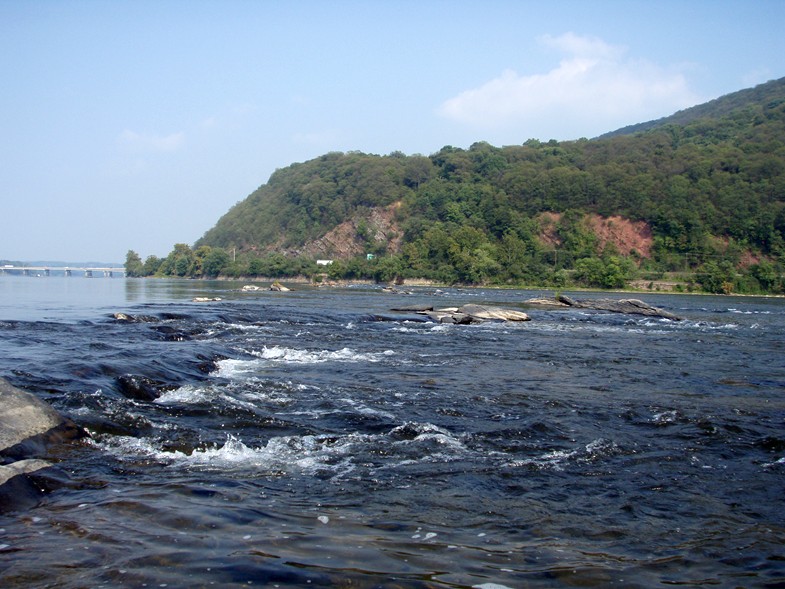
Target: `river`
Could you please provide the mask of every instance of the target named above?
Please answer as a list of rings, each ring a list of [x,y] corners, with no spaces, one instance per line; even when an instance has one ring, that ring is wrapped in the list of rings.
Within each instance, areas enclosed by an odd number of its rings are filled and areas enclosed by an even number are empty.
[[[317,289],[295,284],[293,292],[243,292],[238,282],[0,276],[0,376],[52,404],[90,432],[91,438],[58,451],[60,485],[48,491],[35,507],[0,515],[0,585],[4,587],[399,587],[403,588],[636,587],[783,587],[785,576],[785,299],[641,294],[646,301],[684,317],[681,322],[576,309],[556,310],[526,306],[526,299],[554,293],[516,290],[412,288],[396,295],[373,286]],[[440,326],[390,308],[423,303],[455,307],[472,301],[527,310],[531,322]],[[127,383],[147,382],[155,397],[134,395]],[[116,311],[132,315],[137,321],[117,321]],[[573,292],[575,299],[601,295]],[[222,300],[192,302],[198,296]]]

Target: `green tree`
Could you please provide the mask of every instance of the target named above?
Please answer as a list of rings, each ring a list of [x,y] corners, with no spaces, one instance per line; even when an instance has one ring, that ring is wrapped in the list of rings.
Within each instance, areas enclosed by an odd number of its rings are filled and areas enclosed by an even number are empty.
[[[163,262],[163,260],[154,255],[149,255],[145,260],[143,268],[143,276],[152,276],[156,274],[159,270]]]
[[[212,277],[216,277],[221,274],[224,269],[229,265],[230,261],[229,255],[223,248],[212,248],[210,252],[205,256],[203,267],[203,271],[206,276]]]
[[[127,277],[139,277],[144,275],[144,266],[140,257],[134,250],[128,250],[124,266]]]
[[[734,289],[736,274],[735,269],[731,263],[727,261],[716,262],[712,261],[705,263],[702,269],[697,275],[697,280],[700,285],[706,292],[718,294],[730,294]]]
[[[781,289],[780,281],[776,267],[770,262],[763,260],[757,264],[750,266],[749,271],[750,275],[753,276],[760,286],[762,290],[770,292],[777,291]]]
[[[187,275],[191,269],[192,264],[194,260],[194,254],[189,245],[181,243],[175,244],[174,248],[160,266],[159,273],[169,276],[176,276],[183,277]]]

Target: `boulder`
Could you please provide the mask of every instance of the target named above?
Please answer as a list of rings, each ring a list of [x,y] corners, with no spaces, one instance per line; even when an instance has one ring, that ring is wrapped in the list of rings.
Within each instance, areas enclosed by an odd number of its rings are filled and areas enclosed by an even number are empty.
[[[0,378],[0,457],[21,458],[40,451],[48,444],[84,436],[85,432],[70,420],[62,416],[51,407],[30,393],[13,386],[4,379]]]
[[[459,324],[463,325],[481,323],[485,321],[526,321],[531,320],[526,313],[517,310],[498,307],[473,304],[466,304],[461,307],[435,308],[430,305],[415,305],[400,307],[390,310],[400,312],[415,312],[426,316],[434,322],[446,324]]]
[[[24,459],[12,463],[8,465],[0,465],[0,488],[11,480],[11,479],[20,475],[30,474],[52,466],[50,462],[40,459]]]
[[[435,310],[437,311],[428,311],[423,313],[434,322],[445,324],[458,324],[463,325],[482,322],[483,321],[475,319],[468,315],[455,311]]]
[[[30,393],[17,388],[4,379],[0,378],[0,459],[3,463],[0,467],[0,511],[7,511],[35,503],[37,487],[30,479],[37,473],[52,466],[49,461],[42,459],[48,446],[61,442],[85,436],[85,432],[70,420],[60,415],[53,408]]]
[[[525,313],[521,311],[492,306],[488,306],[471,304],[461,306],[458,311],[473,318],[483,320],[510,321],[529,321],[530,317]]]
[[[531,305],[541,306],[548,307],[554,307],[559,308],[568,306],[566,303],[562,302],[556,298],[548,298],[536,297],[525,301],[526,304]]]
[[[276,281],[271,285],[269,289],[270,291],[283,292],[288,292],[292,289],[290,289],[282,285],[280,282]]]
[[[5,513],[33,507],[39,502],[41,494],[40,485],[43,474],[52,468],[53,464],[45,460],[37,459],[27,459],[17,461],[8,465],[0,465],[0,513]]]
[[[616,313],[633,314],[679,321],[683,318],[662,309],[655,307],[637,299],[599,299],[575,300],[564,295],[558,296],[558,301],[570,307],[598,310]]]

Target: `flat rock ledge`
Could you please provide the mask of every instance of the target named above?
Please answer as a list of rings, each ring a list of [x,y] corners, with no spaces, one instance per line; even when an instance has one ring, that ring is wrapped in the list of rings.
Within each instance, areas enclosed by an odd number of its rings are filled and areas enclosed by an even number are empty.
[[[526,313],[517,310],[498,307],[473,304],[467,304],[460,307],[437,308],[425,305],[414,305],[390,309],[395,312],[411,312],[424,315],[434,322],[445,324],[457,324],[461,325],[482,323],[488,321],[529,321],[530,317]]]
[[[597,299],[575,300],[563,295],[557,297],[558,303],[574,308],[578,308],[598,310],[616,313],[631,314],[667,319],[680,322],[683,318],[667,311],[656,307],[637,299]]]
[[[33,480],[40,472],[54,465],[46,459],[46,449],[54,444],[86,436],[85,432],[70,420],[62,416],[50,406],[33,395],[14,386],[4,379],[0,378],[0,512],[5,512],[37,504],[40,485],[35,484]]]

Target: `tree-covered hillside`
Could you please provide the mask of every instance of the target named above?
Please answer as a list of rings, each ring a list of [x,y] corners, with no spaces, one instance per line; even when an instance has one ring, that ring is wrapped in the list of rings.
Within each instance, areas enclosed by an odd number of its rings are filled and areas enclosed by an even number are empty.
[[[328,270],[334,277],[425,277],[447,282],[552,284],[618,287],[633,277],[656,278],[667,272],[689,272],[706,291],[780,291],[785,249],[785,82],[784,78],[728,96],[643,127],[642,131],[589,140],[544,143],[532,140],[516,146],[496,147],[480,141],[465,149],[448,146],[431,155],[332,153],[276,171],[268,182],[234,207],[194,245],[205,257],[215,249],[236,255],[217,270],[221,273],[252,274],[275,257],[278,269],[289,266],[294,255],[302,273],[313,269],[313,244],[319,240],[322,257],[339,257],[329,246],[350,227],[353,239],[374,256],[337,260]],[[652,237],[646,248],[624,251],[599,237],[591,220],[612,218],[646,225]],[[381,241],[370,212],[383,209],[396,212]],[[179,265],[186,273],[200,274],[194,260]],[[162,273],[184,275],[171,262]]]
[[[632,125],[601,135],[600,139],[621,135],[633,134],[668,125],[687,125],[699,119],[708,118],[717,119],[729,115],[736,110],[745,108],[751,104],[763,104],[781,99],[783,95],[785,83],[784,78],[729,94],[699,105],[685,109],[666,117],[642,123]]]

